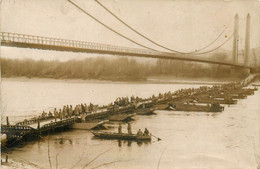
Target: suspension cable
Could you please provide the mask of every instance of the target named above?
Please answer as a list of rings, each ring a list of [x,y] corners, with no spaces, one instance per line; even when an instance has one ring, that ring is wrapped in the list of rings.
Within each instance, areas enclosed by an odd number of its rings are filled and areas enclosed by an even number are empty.
[[[73,1],[69,0],[68,0],[70,3],[76,7],[81,11],[93,19],[100,24],[116,34],[132,42],[133,43],[138,45],[149,50],[157,52],[164,54],[170,55],[175,54],[184,54],[189,55],[193,53],[179,53],[165,52],[161,51],[148,47],[129,38],[122,34],[110,27],[105,24],[93,16],[76,4]],[[223,43],[219,46],[215,48],[208,51],[207,51],[200,53],[194,53],[197,55],[209,53],[215,50],[216,50],[222,46],[228,41],[229,41],[234,34],[236,30],[234,30],[233,34]],[[219,37],[221,36],[220,34]]]
[[[141,44],[141,43],[136,42],[136,41],[129,38],[122,34],[110,27],[103,23],[99,20],[90,14],[79,6],[70,0],[67,1],[69,2],[76,7],[81,11],[86,14],[97,22],[105,27],[111,31],[124,38],[125,39],[126,39],[132,42],[133,43],[138,45],[142,47],[153,51],[162,53],[162,52],[152,48],[146,46]]]
[[[195,53],[194,55],[206,54],[214,51],[218,49],[228,42],[234,35],[237,31],[240,25],[241,24],[239,24],[236,29],[235,29],[231,35],[228,39],[218,46],[208,51],[203,52],[199,53]]]
[[[183,52],[172,49],[171,49],[160,44],[154,41],[138,31],[125,22],[121,19],[105,6],[100,2],[97,0],[94,1],[97,3],[109,13],[113,16],[123,24],[130,29],[147,40],[156,45],[167,50],[177,53],[182,54],[189,54],[196,53],[204,49],[205,49],[217,41],[225,31],[226,29],[225,27],[224,29],[217,37],[217,38],[207,45],[199,49],[189,52]]]

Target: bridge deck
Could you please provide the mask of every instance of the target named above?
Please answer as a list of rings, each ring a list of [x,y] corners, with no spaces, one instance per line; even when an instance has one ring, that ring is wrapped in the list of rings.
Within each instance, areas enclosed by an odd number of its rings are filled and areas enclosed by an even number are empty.
[[[130,56],[143,57],[152,58],[167,59],[187,61],[206,63],[238,67],[243,68],[252,68],[252,67],[240,64],[234,64],[230,62],[224,62],[206,59],[201,59],[197,57],[189,55],[172,53],[160,52],[144,49],[109,45],[89,42],[71,40],[54,38],[31,35],[20,34],[14,33],[2,32],[0,33],[1,39],[1,45],[4,46],[14,47],[29,48],[47,50],[64,51],[77,52],[81,52],[103,54],[119,55],[124,56]]]

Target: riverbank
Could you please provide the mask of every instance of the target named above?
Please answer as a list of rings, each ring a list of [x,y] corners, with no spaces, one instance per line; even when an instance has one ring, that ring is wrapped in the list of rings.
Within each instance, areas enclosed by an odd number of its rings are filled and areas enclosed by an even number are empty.
[[[2,162],[1,165],[1,169],[37,169],[42,168],[37,165],[33,164],[29,162],[22,161],[22,160],[20,161],[12,159],[8,159],[8,162]],[[5,159],[5,158],[2,154],[1,159]]]
[[[108,80],[90,79],[86,80],[80,79],[67,79],[41,78],[36,78],[38,77],[30,78],[26,77],[22,76],[24,77],[2,77],[3,82],[4,81],[8,80],[9,81],[15,81],[24,82],[32,80],[35,80],[45,82],[62,82],[81,83],[108,83],[125,84],[123,83],[132,84],[184,84],[213,85],[219,85],[227,83],[232,82],[240,81],[241,79],[234,78],[232,79],[228,79],[222,78],[224,79],[204,78],[199,78],[201,79],[195,78],[179,78],[168,76],[152,76],[147,78],[147,80],[137,81],[130,81],[112,80]]]

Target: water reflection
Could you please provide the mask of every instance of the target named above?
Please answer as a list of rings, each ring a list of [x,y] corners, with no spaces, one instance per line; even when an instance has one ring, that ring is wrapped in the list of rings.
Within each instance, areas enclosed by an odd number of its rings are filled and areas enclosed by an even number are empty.
[[[137,140],[118,140],[118,147],[121,147],[125,145],[126,146],[131,147],[132,145],[132,144],[136,143],[139,147],[143,145],[148,145],[152,143],[151,140],[141,140],[143,141]]]
[[[72,139],[68,138],[65,138],[61,136],[62,137],[54,138],[55,144],[67,144],[65,143],[72,145],[73,143]]]

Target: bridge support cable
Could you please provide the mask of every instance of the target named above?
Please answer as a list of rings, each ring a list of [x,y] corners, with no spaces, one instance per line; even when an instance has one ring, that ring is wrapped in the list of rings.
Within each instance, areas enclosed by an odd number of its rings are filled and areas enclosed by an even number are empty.
[[[119,21],[127,27],[133,31],[137,34],[139,35],[150,42],[162,48],[170,51],[173,52],[181,54],[191,54],[196,53],[203,50],[207,48],[216,42],[221,36],[225,31],[227,28],[225,27],[223,31],[217,36],[217,38],[212,41],[212,42],[205,46],[199,49],[189,52],[183,52],[172,49],[164,46],[160,44],[149,38],[135,29],[131,26],[121,19],[110,10],[107,7],[97,0],[94,1],[97,3],[109,13]]]
[[[116,34],[130,41],[135,44],[147,49],[157,52],[164,53],[162,52],[157,50],[141,44],[142,43],[139,43],[136,41],[129,38],[122,34],[110,27],[105,24],[96,18],[92,15],[90,14],[82,8],[70,0],[67,1],[69,2],[81,11],[93,19],[100,24]]]
[[[198,53],[194,53],[193,55],[197,55],[206,54],[214,51],[218,49],[224,45],[234,36],[240,25],[237,26],[237,27],[229,37],[228,39],[218,46],[210,50],[203,52]]]
[[[169,56],[177,56],[175,55],[190,56],[194,54],[190,53],[192,54],[187,53],[185,54],[186,53],[179,54],[181,53],[166,52],[160,51],[149,47],[137,42],[137,41],[131,39],[115,30],[102,22],[89,13],[79,6],[72,1],[70,0],[67,1],[69,2],[81,11],[93,19],[100,24],[116,34],[132,42],[133,43],[138,45],[149,50],[156,52],[159,54],[161,54]],[[227,41],[225,41],[225,42],[221,44],[221,45],[216,48],[212,49],[211,50],[200,53],[196,53],[196,55],[204,54],[209,53],[219,48],[224,45]]]

